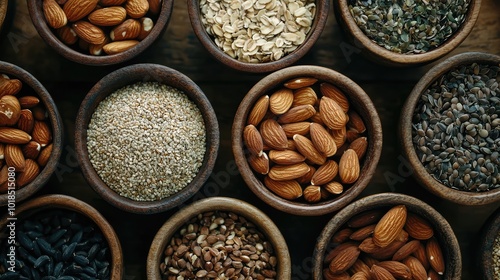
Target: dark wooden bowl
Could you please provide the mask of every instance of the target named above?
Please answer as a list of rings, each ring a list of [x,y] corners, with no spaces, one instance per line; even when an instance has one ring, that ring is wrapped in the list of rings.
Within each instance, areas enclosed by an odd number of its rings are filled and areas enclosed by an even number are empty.
[[[75,148],[82,171],[86,179],[93,189],[108,202],[114,206],[123,210],[135,213],[148,214],[165,211],[178,206],[197,192],[209,177],[214,166],[219,146],[219,128],[215,113],[209,101],[201,90],[193,81],[183,74],[173,69],[164,66],[153,64],[136,64],[119,69],[109,74],[99,81],[89,92],[81,104],[76,120],[75,135]],[[137,201],[121,196],[106,185],[95,171],[89,159],[86,140],[87,136],[87,127],[94,111],[100,102],[106,97],[115,91],[125,86],[140,81],[153,81],[172,86],[184,92],[199,108],[204,118],[206,133],[206,150],[203,162],[198,174],[184,189],[169,197],[155,201]]]
[[[433,227],[434,231],[434,235],[437,239],[442,250],[445,261],[445,269],[444,274],[441,279],[452,280],[460,279],[462,271],[462,264],[460,247],[452,228],[443,216],[433,208],[424,202],[408,195],[393,193],[381,193],[362,198],[350,204],[340,211],[330,220],[321,233],[316,244],[313,255],[313,265],[312,269],[313,275],[313,279],[321,280],[324,266],[324,258],[331,243],[332,236],[352,217],[359,213],[369,210],[400,205],[405,205],[408,211],[416,214],[427,220]]]
[[[162,36],[167,26],[171,16],[173,5],[173,0],[162,0],[161,10],[157,17],[155,24],[149,35],[134,47],[126,51],[117,54],[96,56],[81,52],[80,50],[68,46],[62,42],[60,40],[46,22],[42,7],[43,0],[29,0],[27,4],[28,4],[29,13],[33,23],[37,31],[44,41],[58,53],[67,59],[81,64],[97,66],[103,66],[117,64],[130,60],[140,54],[148,48],[158,39]]]
[[[496,239],[500,233],[500,207],[487,219],[481,231],[480,246],[478,252],[478,260],[477,264],[479,269],[481,272],[480,279],[489,280],[495,280],[495,268],[496,268],[493,262],[493,245]]]
[[[269,217],[256,207],[246,202],[237,199],[226,197],[212,197],[197,201],[183,208],[168,219],[158,231],[154,238],[150,248],[147,260],[147,280],[161,280],[160,264],[164,257],[164,251],[173,235],[184,225],[191,219],[202,213],[216,210],[233,212],[244,217],[256,226],[266,237],[273,246],[278,262],[276,279],[291,279],[292,269],[290,256],[286,242],[279,229]]]
[[[0,62],[0,73],[6,74],[11,78],[16,78],[22,81],[24,87],[28,88],[36,94],[46,109],[52,130],[52,140],[53,146],[51,156],[45,167],[41,170],[39,175],[30,183],[20,189],[16,189],[16,203],[26,199],[34,194],[44,186],[55,171],[63,148],[63,124],[57,107],[50,94],[38,80],[27,71],[15,65],[5,62]],[[8,204],[8,194],[0,194],[0,205],[3,206]],[[24,92],[22,88],[20,92]]]
[[[262,63],[247,63],[233,58],[220,49],[215,43],[214,40],[206,31],[201,20],[199,0],[188,0],[188,11],[192,27],[197,37],[201,43],[215,59],[229,67],[241,71],[246,72],[259,73],[270,72],[292,65],[307,53],[315,43],[321,34],[325,26],[328,16],[330,1],[324,0],[316,0],[316,14],[311,29],[307,35],[304,43],[292,52],[275,61]]]
[[[356,48],[367,58],[379,64],[392,67],[418,66],[430,63],[448,54],[461,44],[466,38],[472,30],[475,24],[479,14],[481,4],[481,0],[475,0],[471,1],[466,19],[460,28],[445,42],[440,46],[423,54],[412,54],[408,55],[395,53],[380,46],[374,42],[364,34],[362,30],[358,27],[351,14],[349,8],[348,0],[334,0],[333,2],[336,19],[352,45]]]
[[[123,260],[121,244],[118,237],[113,228],[105,218],[97,210],[87,203],[73,197],[64,195],[54,194],[52,195],[46,195],[35,198],[18,205],[15,209],[15,216],[18,224],[23,219],[45,210],[61,209],[73,211],[81,214],[91,220],[100,230],[108,243],[111,259],[110,279],[115,280],[120,280],[123,276]],[[6,214],[2,218],[0,221],[0,229],[4,230],[12,217]]]
[[[382,128],[377,111],[368,95],[357,84],[347,77],[333,70],[317,66],[305,65],[303,66],[291,66],[272,73],[262,79],[253,86],[241,102],[236,113],[232,129],[232,147],[237,166],[244,180],[250,189],[264,202],[277,209],[291,214],[307,216],[318,216],[339,210],[357,197],[367,186],[375,172],[382,150]],[[278,196],[269,190],[255,174],[249,165],[245,153],[245,148],[242,137],[244,128],[247,124],[247,117],[255,102],[262,96],[270,93],[277,88],[282,86],[284,82],[297,77],[314,77],[321,81],[328,82],[340,88],[348,98],[352,107],[359,113],[367,128],[368,147],[360,173],[359,179],[339,196],[315,204],[287,200]]]
[[[471,52],[453,56],[441,62],[428,71],[415,86],[405,102],[401,112],[399,130],[399,139],[403,154],[408,160],[413,171],[413,176],[421,185],[434,194],[442,198],[459,204],[468,205],[482,205],[499,202],[500,200],[500,189],[496,189],[483,192],[469,192],[453,189],[440,183],[432,177],[426,170],[418,158],[412,142],[412,119],[416,105],[422,93],[435,81],[444,74],[458,66],[468,64],[475,62],[480,63],[496,65],[500,65],[500,56],[482,53]]]

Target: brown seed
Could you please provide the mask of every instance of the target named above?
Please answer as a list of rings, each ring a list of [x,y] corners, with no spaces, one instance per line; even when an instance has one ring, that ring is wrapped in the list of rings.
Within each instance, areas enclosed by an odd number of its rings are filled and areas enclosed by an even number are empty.
[[[317,186],[309,185],[311,186],[307,186],[303,191],[303,194],[304,198],[307,202],[314,203],[320,201],[322,196],[321,193],[321,187]]]
[[[92,12],[96,7],[99,1],[100,0],[69,0],[64,4],[63,9],[64,13],[65,12],[67,19],[70,22],[74,22],[79,20],[83,18]]]
[[[49,160],[52,153],[53,145],[52,143],[42,149],[37,159],[37,162],[41,167],[46,166]]]
[[[80,39],[82,39],[88,43],[91,44],[101,44],[105,42],[106,38],[106,36],[101,28],[89,22],[81,20],[76,22],[72,25],[72,29],[73,29]]]
[[[361,251],[360,250],[357,246],[353,245],[347,247],[343,250],[338,253],[332,260],[329,265],[329,270],[335,274],[337,274],[342,273],[348,270],[354,263],[357,259]]]
[[[250,112],[247,119],[247,123],[256,126],[258,126],[266,114],[268,110],[269,106],[269,97],[270,96],[267,95],[263,96],[258,99],[253,107]]]
[[[411,237],[420,240],[426,240],[430,238],[434,235],[433,229],[429,222],[416,214],[412,213],[408,213],[406,223],[404,227],[405,229]]]
[[[362,159],[365,154],[367,150],[368,145],[367,138],[365,137],[360,137],[358,138],[349,144],[348,149],[350,149],[354,150],[360,160]]]
[[[351,143],[362,136],[363,135],[354,130],[350,129],[349,129],[347,130],[346,131],[346,138],[347,142]]]
[[[398,261],[383,261],[376,264],[379,266],[384,268],[392,274],[395,278],[400,279],[408,279],[408,280],[412,277],[410,269],[404,264]]]
[[[412,279],[417,280],[427,280],[427,273],[424,267],[417,258],[410,256],[403,260],[403,262],[410,270],[412,275]]]
[[[288,145],[287,138],[285,133],[283,129],[275,120],[271,119],[267,119],[262,122],[260,126],[260,133],[265,144],[274,149],[279,150],[283,150],[287,149]]]
[[[18,79],[0,79],[0,97],[7,95],[15,95],[21,90],[22,86],[22,82]]]
[[[341,243],[345,242],[349,240],[349,236],[353,233],[353,230],[350,228],[343,228],[335,233],[332,237],[332,238],[331,242],[336,243]]]
[[[38,155],[39,156],[41,149],[41,148],[40,144],[34,141],[30,141],[30,142],[22,146],[22,151],[25,158],[30,159],[37,159]]]
[[[365,264],[363,260],[360,258],[358,258],[354,264],[353,264],[349,270],[349,272],[351,272],[353,274],[361,273],[367,275],[367,276],[370,275],[370,269],[367,264]]]
[[[282,124],[291,123],[301,122],[306,120],[313,116],[316,112],[316,109],[311,105],[301,105],[299,106],[293,107],[283,114],[278,118],[278,122]]]
[[[377,223],[384,214],[383,210],[375,209],[373,210],[368,210],[354,216],[348,220],[347,225],[352,228],[358,228],[366,226],[372,224]]]
[[[34,96],[23,96],[18,98],[19,102],[22,109],[31,108],[32,108],[40,103],[40,101],[38,97]]]
[[[299,89],[299,88],[312,86],[314,84],[318,81],[316,78],[308,77],[298,77],[300,78],[296,78],[286,81],[284,84],[284,86],[290,89]]]
[[[357,246],[360,244],[357,242],[352,242],[346,241],[348,242],[344,242],[337,245],[326,254],[324,261],[325,264],[330,264],[331,262],[337,255],[348,247],[353,246]]]
[[[326,161],[326,157],[319,152],[314,146],[314,145],[311,140],[310,141],[307,137],[297,134],[292,137],[294,141],[298,151],[303,155],[310,161],[315,164],[321,165],[325,163]]]
[[[50,128],[46,122],[40,121],[35,121],[35,122],[32,134],[33,140],[39,143],[43,147],[47,146],[52,140],[52,133]]]
[[[306,163],[302,162],[303,163],[299,163],[290,165],[276,165],[271,168],[268,175],[270,178],[276,181],[287,181],[296,179],[308,173],[310,169],[310,168]]]
[[[369,279],[366,273],[360,271],[360,272],[355,273],[351,276],[350,280],[367,280]],[[370,275],[369,273],[368,275]]]
[[[300,163],[305,161],[305,157],[302,155],[294,151],[290,150],[286,150],[280,151],[276,150],[273,150],[269,151],[269,159],[273,162],[279,165],[288,165],[293,164]]]
[[[1,143],[10,144],[25,144],[29,142],[32,138],[31,136],[22,130],[8,127],[0,127],[0,141]]]
[[[361,241],[369,237],[373,232],[376,225],[377,224],[372,224],[361,228],[353,232],[349,237],[351,240],[360,241]]]
[[[351,184],[357,181],[359,177],[360,173],[360,169],[359,160],[356,153],[351,149],[347,149],[341,157],[339,163],[339,175],[342,182],[347,184]]]
[[[22,109],[20,112],[20,116],[17,122],[17,127],[22,130],[29,134],[31,134],[33,130],[35,121],[34,117],[32,113],[29,109]]]
[[[371,275],[373,279],[374,280],[396,280],[392,274],[384,268],[380,266],[376,265],[373,265],[371,268]]]
[[[355,131],[359,133],[363,133],[366,131],[366,127],[363,120],[357,112],[353,110],[349,110],[348,113],[349,121],[348,119],[347,126],[348,128]]]
[[[347,98],[343,92],[338,88],[331,84],[326,82],[320,84],[320,91],[322,95],[330,98],[336,101],[341,107],[344,112],[348,112],[349,108],[349,102]]]
[[[434,237],[433,237],[426,241],[426,252],[428,261],[433,270],[437,272],[439,275],[443,275],[445,270],[445,268],[444,257],[440,246],[436,238]]]
[[[339,149],[339,147],[343,146],[347,139],[346,134],[346,128],[345,126],[338,130],[330,130],[330,132],[337,146],[337,149]]]
[[[254,155],[261,156],[263,152],[263,141],[262,137],[260,133],[254,125],[248,125],[244,128],[243,135],[243,139],[246,146]]]
[[[320,101],[319,108],[320,115],[323,121],[326,126],[333,130],[338,130],[344,128],[348,120],[346,114],[339,105],[333,99],[323,96]]]
[[[0,126],[12,126],[16,124],[21,114],[21,109],[20,104],[18,100],[15,96],[11,95],[6,95],[0,98]]]
[[[302,185],[310,184],[310,182],[316,170],[315,166],[309,165],[310,169],[310,171],[304,175],[296,179],[299,184],[304,184]]]
[[[417,250],[420,245],[420,241],[418,240],[412,240],[410,241],[404,245],[395,253],[394,254],[392,258],[393,261],[401,261],[412,254]]]
[[[66,25],[56,30],[57,35],[60,40],[65,44],[67,45],[71,45],[75,44],[78,40],[78,36],[70,26]]]
[[[333,181],[324,185],[323,188],[329,192],[329,193],[337,195],[337,194],[341,194],[343,191],[343,186],[342,184],[338,182]]]
[[[111,55],[121,53],[126,51],[134,47],[138,44],[139,44],[139,41],[135,40],[124,40],[122,41],[118,41],[109,43],[104,45],[103,49],[105,53]]]
[[[314,185],[318,186],[326,184],[332,181],[337,175],[339,168],[338,164],[334,161],[332,160],[327,160],[324,164],[320,166],[314,174],[311,180],[311,184]]]
[[[337,150],[337,146],[334,139],[322,125],[315,123],[310,123],[310,133],[311,139],[313,143],[317,150],[324,154],[326,157],[330,157],[336,154]]]
[[[248,161],[253,170],[258,173],[263,175],[268,174],[269,170],[269,161],[268,157],[266,153],[264,153],[260,156],[253,154],[251,154],[248,159]]]
[[[381,247],[385,247],[395,240],[400,234],[402,230],[406,220],[407,213],[406,206],[402,205],[393,206],[389,211],[387,211],[377,224],[373,236],[373,240],[375,244]]]
[[[318,99],[315,90],[310,87],[303,87],[305,88],[300,88],[294,91],[293,101],[292,106],[308,105],[312,105],[314,106],[317,102]]]
[[[38,165],[34,160],[30,159],[26,159],[25,163],[25,167],[23,171],[19,173],[16,182],[19,188],[25,186],[31,182],[37,177],[40,172],[39,166]]]
[[[123,7],[119,6],[113,6],[111,7],[106,7],[94,10],[93,12],[89,14],[88,19],[92,24],[102,26],[115,26],[121,24],[125,20],[127,15],[126,11]]]
[[[292,200],[296,199],[302,196],[302,189],[300,185],[297,181],[293,180],[287,181],[277,181],[273,180],[267,176],[264,179],[265,186],[269,188],[272,192],[281,197],[285,199]]]
[[[137,38],[138,40],[142,40],[146,38],[151,32],[152,31],[154,26],[154,22],[151,18],[147,17],[144,17],[139,20],[141,24],[141,29],[138,37]]]
[[[66,25],[67,23],[67,19],[66,15],[60,5],[54,0],[43,0],[43,10],[45,18],[49,26],[55,29],[59,28]]]
[[[269,108],[271,112],[277,115],[280,115],[285,113],[289,110],[292,105],[294,97],[293,92],[292,90],[286,88],[282,88],[280,89],[279,89],[270,96],[269,103]]]
[[[113,41],[119,41],[136,39],[139,35],[141,31],[141,24],[138,20],[134,19],[128,19],[123,22],[117,26],[112,29],[110,33],[110,39]]]
[[[296,123],[291,123],[283,124],[282,127],[287,137],[291,138],[296,134],[304,135],[304,136],[308,134],[310,130],[310,123],[308,122],[294,122]]]
[[[430,267],[430,265],[428,261],[425,246],[421,241],[417,249],[413,252],[412,256],[418,259],[420,262],[424,267],[427,271]]]
[[[19,172],[24,170],[25,166],[25,158],[21,149],[20,146],[11,144],[7,144],[6,146],[5,144],[5,151],[4,149],[6,165],[14,168],[16,172]]]
[[[149,8],[149,4],[148,0],[128,0],[125,4],[125,8],[127,12],[128,15],[132,18],[133,18],[137,19],[142,17],[148,12]]]
[[[159,13],[161,9],[162,1],[160,0],[148,0],[149,6],[149,11],[154,15],[160,14]]]

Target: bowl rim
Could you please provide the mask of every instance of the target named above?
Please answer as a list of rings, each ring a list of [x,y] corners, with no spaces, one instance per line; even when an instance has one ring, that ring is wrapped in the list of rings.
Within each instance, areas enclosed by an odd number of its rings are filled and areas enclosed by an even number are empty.
[[[366,188],[375,172],[382,151],[382,126],[376,109],[370,98],[362,88],[349,78],[334,70],[325,67],[312,65],[301,65],[299,66],[292,66],[279,70],[268,75],[259,81],[250,89],[241,102],[236,112],[232,128],[232,148],[236,163],[242,177],[251,191],[267,204],[281,211],[291,214],[305,216],[318,216],[339,210],[353,200]],[[357,106],[364,110],[356,110],[365,120],[368,132],[369,144],[360,174],[363,174],[354,185],[337,198],[313,204],[291,201],[281,198],[273,193],[255,176],[246,159],[242,137],[249,110],[258,98],[290,79],[305,76],[311,76],[323,81],[332,83],[344,91],[352,103],[355,97]],[[366,115],[370,121],[366,121]]]
[[[38,33],[47,44],[58,53],[67,59],[80,64],[95,66],[104,66],[118,64],[129,60],[137,56],[143,52],[161,37],[166,28],[171,17],[173,6],[173,0],[162,0],[162,5],[152,30],[148,36],[132,48],[123,52],[117,54],[96,56],[84,53],[64,44],[59,39],[46,22],[42,9],[42,0],[28,0],[27,3],[29,13],[33,23]]]
[[[89,204],[83,201],[71,196],[59,194],[50,194],[40,196],[24,202],[16,206],[15,212],[16,216],[23,215],[29,216],[44,210],[60,208],[80,213],[97,225],[101,231],[107,242],[111,252],[112,267],[110,273],[114,277],[110,278],[115,280],[122,279],[123,273],[123,258],[121,244],[116,232],[103,215],[99,211]],[[0,219],[0,228],[4,228],[11,219],[12,217],[6,214]]]
[[[197,215],[204,212],[217,210],[231,212],[241,215],[255,224],[260,231],[264,234],[272,244],[276,255],[279,262],[276,279],[291,279],[291,260],[287,244],[279,229],[269,216],[253,205],[249,203],[239,199],[228,197],[209,197],[197,201],[183,208],[168,219],[157,232],[151,244],[147,259],[147,278],[151,280],[156,279],[160,279],[159,264],[158,259],[162,257],[167,242],[177,231],[184,224]],[[254,217],[248,217],[249,214]]]
[[[399,54],[386,49],[380,46],[367,37],[358,26],[352,17],[346,0],[334,0],[336,14],[340,24],[349,36],[354,42],[356,47],[360,47],[363,53],[367,52],[370,55],[378,62],[383,64],[387,64],[391,66],[399,66],[422,65],[436,60],[444,56],[452,51],[460,45],[468,36],[472,30],[478,18],[481,5],[481,0],[471,0],[465,20],[458,30],[443,43],[436,48],[424,53],[418,54]]]
[[[115,70],[104,77],[92,87],[80,105],[75,124],[75,149],[80,167],[85,178],[92,188],[106,201],[117,208],[130,212],[140,214],[151,214],[165,211],[180,205],[194,195],[203,185],[209,177],[214,167],[219,147],[219,127],[215,113],[208,99],[198,85],[187,76],[178,71],[163,65],[147,63],[131,65]],[[95,109],[102,100],[116,90],[122,87],[133,83],[147,80],[160,82],[181,90],[195,103],[201,112],[205,123],[206,139],[206,151],[204,157],[203,164],[194,179],[182,190],[168,197],[153,201],[136,201],[120,195],[107,186],[101,179],[94,169],[89,159],[86,141],[88,124]]]
[[[442,184],[433,178],[425,169],[418,158],[414,149],[412,139],[412,118],[417,103],[421,94],[428,86],[442,75],[454,68],[461,65],[473,63],[500,64],[500,56],[478,52],[466,52],[451,57],[439,63],[430,69],[419,81],[414,87],[407,98],[402,108],[399,122],[400,122],[398,134],[401,148],[403,154],[409,162],[413,171],[412,174],[418,183],[434,194],[442,198],[458,204],[469,205],[484,205],[500,201],[500,189],[496,189],[484,192],[469,192],[453,189]]]
[[[500,206],[488,217],[481,230],[480,246],[480,250],[477,251],[479,256],[477,264],[482,274],[483,279],[493,280],[494,270],[494,265],[492,257],[493,251],[493,247],[495,240],[500,234]]]
[[[47,90],[32,74],[18,66],[4,61],[0,61],[0,73],[6,74],[11,78],[16,78],[22,81],[24,87],[29,86],[37,96],[43,104],[48,113],[48,117],[52,130],[52,144],[53,146],[50,158],[45,167],[41,168],[40,174],[31,182],[27,185],[15,191],[17,203],[28,198],[40,190],[47,182],[58,167],[58,162],[62,153],[63,145],[63,130],[64,130],[61,117],[56,105],[50,94]],[[0,195],[0,206],[7,205],[9,201],[7,193]]]
[[[334,233],[347,222],[349,218],[357,214],[371,209],[398,205],[403,203],[409,211],[415,212],[430,222],[434,227],[439,226],[441,230],[438,232],[437,237],[440,242],[445,241],[448,246],[442,247],[444,255],[453,256],[449,264],[447,264],[445,274],[449,276],[443,279],[460,279],[462,268],[461,252],[459,243],[452,228],[445,218],[436,210],[428,204],[423,201],[409,195],[398,193],[387,193],[389,192],[370,195],[362,198],[348,205],[333,216],[323,229],[318,238],[313,253],[313,263],[312,270],[314,279],[322,279],[323,263],[325,253],[327,248]],[[442,232],[450,233],[443,236]]]
[[[315,0],[316,4],[316,12],[312,27],[308,33],[304,42],[295,50],[276,61],[261,63],[251,63],[240,61],[229,56],[216,45],[214,41],[206,31],[201,21],[200,13],[199,0],[187,0],[188,12],[192,28],[196,36],[204,47],[216,60],[229,67],[243,72],[256,73],[261,73],[270,72],[292,65],[309,52],[320,36],[327,22],[330,1],[326,0]]]

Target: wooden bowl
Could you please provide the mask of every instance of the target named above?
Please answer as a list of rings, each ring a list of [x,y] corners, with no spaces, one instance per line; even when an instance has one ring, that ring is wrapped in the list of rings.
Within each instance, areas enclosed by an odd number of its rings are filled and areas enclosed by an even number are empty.
[[[78,47],[72,47],[65,44],[60,40],[52,28],[46,22],[42,6],[43,0],[29,0],[28,3],[29,14],[36,29],[39,34],[46,43],[58,53],[67,59],[75,62],[81,64],[97,66],[103,66],[121,63],[129,60],[137,56],[143,52],[162,36],[167,26],[171,16],[173,5],[173,0],[162,0],[161,10],[158,15],[153,28],[148,36],[135,46],[123,52],[111,55],[103,55],[97,56],[82,52]]]
[[[262,79],[252,87],[241,102],[236,113],[232,129],[232,147],[237,166],[244,180],[250,189],[264,202],[277,209],[291,214],[307,216],[315,216],[325,214],[339,210],[357,197],[363,191],[370,181],[375,171],[382,149],[382,127],[376,109],[371,100],[364,90],[347,77],[333,70],[317,66],[303,65],[305,66],[291,66],[272,73]],[[318,203],[309,203],[284,199],[271,192],[255,174],[247,161],[242,135],[247,122],[248,115],[257,100],[263,95],[270,94],[278,88],[283,86],[283,82],[300,77],[312,77],[324,82],[328,82],[336,86],[346,94],[352,106],[364,121],[367,131],[368,147],[361,168],[359,179],[340,195]]]
[[[362,198],[350,204],[340,211],[330,220],[321,233],[316,244],[313,255],[313,265],[312,269],[313,275],[313,279],[323,280],[323,272],[325,255],[332,247],[331,241],[334,234],[352,217],[365,211],[377,209],[387,209],[397,205],[405,205],[407,211],[418,215],[428,221],[433,228],[435,237],[440,245],[445,261],[445,268],[444,273],[441,279],[445,279],[449,280],[456,279],[460,279],[461,275],[462,265],[460,247],[452,228],[446,220],[433,208],[424,202],[408,195],[393,193],[381,193]]]
[[[420,161],[415,151],[412,141],[412,119],[416,105],[422,93],[441,76],[457,66],[469,64],[474,62],[495,65],[500,64],[500,57],[495,55],[471,52],[453,56],[441,62],[428,71],[415,86],[406,101],[401,111],[399,131],[399,139],[403,154],[408,160],[413,171],[413,176],[421,185],[434,194],[442,198],[459,204],[468,205],[482,205],[499,202],[500,200],[500,189],[494,189],[483,192],[470,192],[453,189],[440,183],[430,175]]]
[[[38,97],[45,108],[48,115],[48,120],[50,123],[52,131],[52,140],[53,146],[50,158],[46,165],[40,172],[38,176],[30,183],[20,189],[16,189],[15,193],[16,203],[26,199],[34,194],[38,191],[45,185],[57,168],[57,165],[63,149],[63,124],[57,107],[50,94],[38,80],[27,71],[15,65],[5,62],[0,62],[0,73],[8,75],[11,78],[18,78],[23,84],[23,89],[21,89],[21,94],[25,91],[30,91],[30,95],[33,94]],[[0,205],[3,206],[9,204],[8,194],[0,194]]]
[[[400,54],[386,49],[380,46],[367,37],[357,25],[353,18],[349,9],[349,0],[333,0],[335,16],[338,22],[352,45],[356,48],[367,58],[379,64],[392,67],[418,66],[430,63],[448,54],[461,44],[466,38],[474,27],[479,14],[481,4],[481,0],[474,0],[470,2],[468,13],[462,26],[449,38],[440,46],[425,53],[417,54]]]
[[[81,214],[87,218],[97,226],[106,240],[107,241],[110,255],[110,265],[109,279],[116,280],[122,279],[123,275],[123,259],[121,245],[118,237],[113,228],[105,218],[94,208],[90,205],[80,200],[70,196],[54,194],[41,196],[17,205],[14,210],[17,220],[13,221],[9,215],[5,214],[0,221],[0,229],[5,230],[7,225],[13,222],[19,226],[22,220],[42,211],[49,210],[54,210],[58,209],[72,211]]]
[[[325,26],[328,14],[330,2],[325,0],[316,0],[316,13],[311,28],[304,41],[297,49],[275,61],[259,63],[252,63],[241,61],[232,57],[227,54],[216,45],[213,38],[209,35],[203,25],[200,13],[200,0],[188,0],[188,12],[194,32],[201,43],[214,58],[228,67],[244,72],[260,73],[267,72],[271,72],[289,66],[293,64],[305,55],[315,43],[321,34]]]
[[[75,137],[75,146],[81,169],[87,181],[96,192],[112,205],[126,211],[144,214],[155,213],[168,210],[181,204],[197,192],[209,177],[214,166],[219,146],[219,128],[215,113],[209,101],[199,87],[185,75],[168,67],[154,64],[136,64],[119,69],[109,74],[99,81],[89,92],[81,104],[76,120]],[[197,105],[203,116],[206,132],[206,150],[201,168],[195,178],[182,190],[166,198],[155,201],[136,201],[120,195],[107,186],[101,179],[90,162],[87,147],[87,127],[94,111],[101,101],[115,91],[125,86],[140,81],[153,81],[172,86],[182,91]]]
[[[240,216],[242,216],[255,225],[273,246],[275,255],[277,259],[277,274],[275,279],[291,279],[291,260],[286,242],[280,231],[271,219],[259,209],[248,203],[237,199],[225,197],[213,197],[197,201],[181,209],[175,214],[168,219],[158,231],[151,245],[147,260],[147,279],[152,280],[158,280],[163,279],[160,270],[160,264],[164,257],[165,248],[169,245],[169,241],[176,232],[191,219],[202,213],[216,211],[232,212]]]
[[[478,260],[477,264],[479,269],[481,272],[481,279],[488,280],[495,280],[495,268],[496,268],[493,262],[493,247],[496,239],[500,233],[500,207],[487,219],[481,231],[480,243],[478,253]]]

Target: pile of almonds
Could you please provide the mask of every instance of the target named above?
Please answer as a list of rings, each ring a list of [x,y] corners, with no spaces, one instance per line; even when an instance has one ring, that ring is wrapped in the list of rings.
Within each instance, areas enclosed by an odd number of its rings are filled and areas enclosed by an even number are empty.
[[[52,133],[46,111],[44,107],[40,102],[39,98],[31,94],[27,95],[20,94],[22,87],[22,83],[19,79],[11,78],[4,74],[0,76],[0,189],[0,193],[6,193],[8,189],[8,183],[9,177],[12,177],[12,169],[15,173],[15,181],[17,189],[25,186],[35,179],[49,160],[52,150]]]
[[[358,280],[377,279],[399,279],[432,280],[441,279],[445,269],[444,257],[440,245],[435,237],[433,228],[428,221],[416,214],[408,211],[405,205],[396,205],[389,209],[378,209],[366,211],[353,217],[340,229],[336,232],[332,238],[333,249],[325,254],[325,267],[323,271],[323,278],[327,280],[340,279],[353,279]]]
[[[351,108],[347,97],[341,90],[330,83],[320,81],[311,77],[300,77],[285,82],[282,87],[270,94],[259,98],[249,113],[246,126],[243,132],[243,139],[249,152],[248,161],[253,170],[261,176],[265,186],[277,195],[288,200],[294,200],[303,197],[308,203],[314,203],[342,193],[344,189],[357,181],[360,174],[360,162],[363,158],[368,146],[367,138],[363,135],[366,130],[364,122],[355,110]]]
[[[136,45],[150,33],[154,25],[153,18],[159,14],[162,0],[43,0],[43,11],[48,25],[55,30],[55,32],[61,41],[67,45],[78,45],[81,50],[92,55],[108,54],[109,55],[119,53],[128,50]]]

